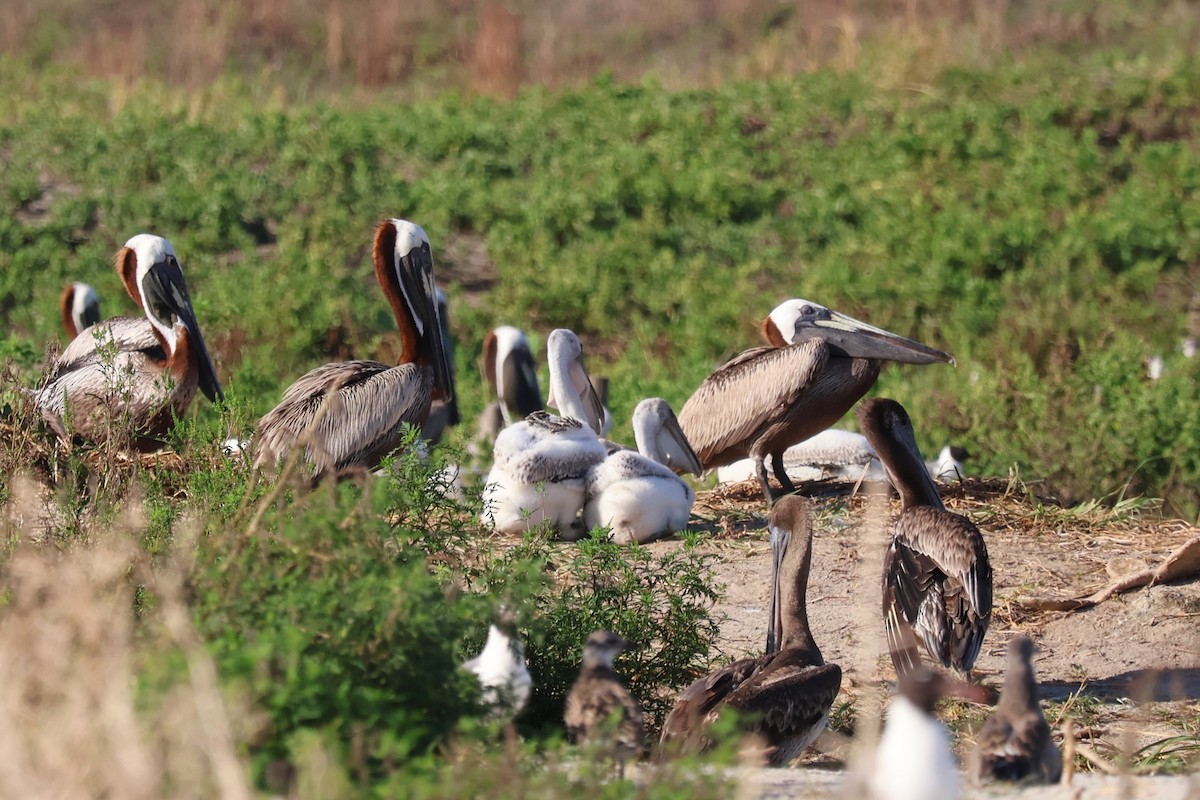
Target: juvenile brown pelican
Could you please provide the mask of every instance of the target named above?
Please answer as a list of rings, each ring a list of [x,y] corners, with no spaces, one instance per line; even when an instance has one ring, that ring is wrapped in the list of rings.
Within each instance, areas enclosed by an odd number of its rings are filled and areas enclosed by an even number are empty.
[[[225,399],[196,319],[178,258],[170,242],[159,236],[140,234],[129,239],[115,257],[115,268],[131,297],[144,309],[145,318],[114,318],[85,329],[64,350],[52,368],[45,386],[38,392],[36,402],[44,418],[59,435],[67,439],[74,433],[94,442],[128,430],[131,444],[140,449],[155,449],[163,444],[160,440],[184,412],[199,389],[212,401]]]
[[[919,451],[910,418],[897,401],[875,397],[863,403],[857,412],[860,427],[878,453],[890,480],[901,496],[902,512],[894,528],[884,567],[883,610],[890,654],[898,674],[910,671],[921,663],[914,644],[919,639],[938,663],[962,671],[969,670],[977,657],[990,620],[992,605],[992,573],[984,540],[977,527],[963,516],[946,511]]]
[[[531,691],[532,681],[525,662],[523,643],[517,635],[515,623],[515,614],[509,609],[502,606],[494,623],[489,626],[488,638],[480,654],[462,665],[464,669],[475,674],[480,682],[482,703],[491,709],[489,716],[493,718],[513,717],[523,710],[528,702]]]
[[[835,664],[826,664],[811,634],[806,609],[806,591],[811,561],[812,528],[808,500],[792,495],[781,497],[771,511],[768,523],[773,553],[772,596],[766,653],[762,657],[742,659],[693,682],[680,695],[664,724],[661,740],[664,745],[675,741],[683,752],[697,752],[710,745],[706,730],[725,706],[747,715],[748,730],[762,738],[767,748],[766,761],[772,766],[783,766],[814,742],[827,723],[832,704],[841,686],[841,668]]]
[[[640,756],[645,735],[643,715],[640,705],[622,683],[614,671],[613,662],[616,655],[629,647],[628,642],[616,634],[606,631],[597,631],[590,634],[584,646],[581,674],[569,691],[566,701],[564,718],[568,740],[577,744],[601,743],[610,747],[623,775],[625,761]]]
[[[523,421],[504,428],[495,440],[493,467],[485,481],[483,522],[501,533],[521,532],[549,521],[557,530],[560,538],[575,540],[587,533],[577,518],[586,498],[587,475],[590,468],[603,461],[607,454],[592,425],[599,426],[600,406],[583,364],[582,344],[571,330],[559,329],[552,332],[548,340],[551,391],[564,415],[560,417],[541,411],[532,413]]]
[[[446,432],[447,428],[458,425],[461,420],[456,395],[448,400],[436,399],[432,401],[429,413],[422,427],[422,438],[431,443],[436,444]],[[436,300],[438,309],[442,344],[452,384],[456,379],[454,352],[454,340],[449,326],[448,299],[444,291],[438,286],[436,292]]]
[[[528,339],[520,329],[510,326],[500,326],[489,332],[484,338],[481,365],[484,376],[497,400],[486,408],[481,416],[480,431],[483,436],[493,441],[503,428],[524,418],[535,411],[543,410],[544,406],[537,378],[535,362]]]
[[[687,441],[670,406],[662,398],[647,398],[638,403],[633,416],[633,425],[638,451],[618,450],[588,472],[587,499],[583,511],[584,524],[589,530],[601,526],[609,527],[616,542],[636,541],[644,543],[686,527],[696,492],[674,470],[701,475],[702,467]]]
[[[65,286],[60,299],[61,315],[64,328],[70,340],[75,339],[79,333],[102,320],[98,296],[94,288],[85,283],[74,282]]]
[[[883,731],[867,781],[868,795],[873,800],[958,800],[960,779],[948,732],[933,713],[938,698],[952,694],[974,702],[985,702],[987,693],[983,688],[953,679],[947,675],[920,668],[899,678],[900,693],[889,705]]]
[[[814,303],[796,299],[778,306],[763,323],[763,334],[772,345],[745,350],[712,373],[690,397],[679,414],[681,426],[706,469],[725,465],[747,456],[755,461],[757,477],[769,502],[775,498],[768,479],[765,462],[770,456],[773,473],[786,494],[795,490],[782,461],[785,449],[827,428],[839,418],[875,383],[884,360],[918,364],[953,363],[952,355],[877,328]]]
[[[1027,636],[1016,636],[1008,643],[1008,668],[999,703],[979,732],[971,763],[972,778],[977,782],[999,780],[1056,783],[1062,771],[1062,758],[1051,737],[1050,728],[1038,703],[1032,664],[1033,644]]]
[[[402,441],[404,425],[421,426],[435,397],[449,403],[454,397],[453,382],[444,349],[433,275],[433,260],[429,238],[420,226],[404,220],[392,219],[381,222],[375,230],[373,256],[376,277],[392,308],[400,331],[403,353],[399,364],[393,367],[378,362],[361,360],[327,364],[307,373],[286,389],[281,403],[261,419],[255,433],[256,469],[277,464],[294,445],[305,443],[305,459],[315,468],[314,483],[328,476],[341,476],[372,469]],[[308,431],[330,392],[337,393],[313,432]]]

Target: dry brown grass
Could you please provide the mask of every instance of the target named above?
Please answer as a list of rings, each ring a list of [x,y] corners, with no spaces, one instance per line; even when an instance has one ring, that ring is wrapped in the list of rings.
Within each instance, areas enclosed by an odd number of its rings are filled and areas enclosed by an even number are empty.
[[[1045,46],[1123,44],[1130,34],[1169,18],[1174,32],[1197,30],[1195,4],[1166,2],[1140,12],[1121,3],[1087,4],[1059,0],[1037,4],[970,0],[702,0],[661,0],[651,3],[628,0],[456,0],[444,3],[433,0],[338,0],[323,4],[308,0],[187,0],[175,5],[136,0],[110,0],[99,5],[78,0],[8,0],[0,6],[0,50],[36,61],[76,63],[88,74],[128,80],[149,76],[188,86],[203,86],[225,71],[333,87],[403,85],[415,90],[464,89],[508,95],[523,84],[575,85],[607,69],[620,80],[636,81],[650,74],[669,87],[706,86],[737,78],[767,77],[829,67],[848,70],[865,66],[895,85],[924,79],[948,66],[985,64],[999,56]]]

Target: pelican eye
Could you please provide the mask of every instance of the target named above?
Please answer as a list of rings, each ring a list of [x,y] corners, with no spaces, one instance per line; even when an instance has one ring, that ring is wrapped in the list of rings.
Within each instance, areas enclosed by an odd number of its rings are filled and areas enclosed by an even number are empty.
[[[801,314],[806,316],[811,315],[816,313],[814,308],[810,305],[804,305],[801,310]]]

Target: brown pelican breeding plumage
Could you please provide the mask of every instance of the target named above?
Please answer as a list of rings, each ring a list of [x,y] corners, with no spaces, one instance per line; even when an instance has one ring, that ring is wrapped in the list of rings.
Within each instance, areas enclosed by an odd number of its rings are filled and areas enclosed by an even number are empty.
[[[115,256],[115,267],[132,299],[144,310],[145,318],[118,317],[90,326],[72,340],[52,367],[45,384],[35,395],[38,408],[51,427],[64,439],[76,434],[92,442],[118,436],[140,449],[154,449],[188,407],[199,388],[212,402],[225,399],[192,306],[178,257],[169,241],[156,235],[140,234],[129,239]]]
[[[254,436],[257,469],[277,464],[292,447],[303,444],[305,460],[315,468],[313,479],[359,473],[373,468],[402,441],[404,425],[421,426],[435,397],[449,403],[454,397],[453,381],[444,348],[440,315],[437,305],[430,240],[421,227],[406,220],[390,219],[379,223],[374,234],[373,259],[376,278],[391,306],[400,331],[403,353],[397,366],[363,360],[326,364],[306,373],[285,391],[282,402],[261,419]]]
[[[102,320],[98,295],[91,285],[80,282],[72,282],[65,287],[60,297],[60,307],[63,326],[70,340],[75,339],[79,333]]]
[[[936,662],[960,671],[970,670],[980,650],[992,610],[993,580],[986,544],[978,528],[964,517],[946,510],[919,450],[910,418],[899,402],[883,398],[873,398],[860,405],[857,414],[860,428],[880,456],[889,480],[901,496],[902,512],[894,527],[884,565],[883,610],[889,650],[898,674],[910,671],[921,664],[915,645],[919,639]]]
[[[683,752],[697,752],[711,745],[706,730],[726,707],[745,715],[746,731],[758,735],[766,747],[765,761],[774,766],[783,766],[814,742],[824,728],[841,684],[841,667],[826,663],[811,634],[806,607],[806,592],[811,563],[812,527],[808,500],[791,494],[780,498],[771,511],[768,523],[773,553],[772,592],[766,653],[762,657],[742,659],[694,681],[680,695],[664,724],[660,741],[669,750],[676,747]]]
[[[831,426],[875,383],[884,360],[915,364],[954,363],[950,354],[883,330],[806,300],[794,299],[778,306],[763,323],[763,334],[771,344],[742,352],[708,376],[689,398],[678,416],[684,432],[706,469],[725,465],[747,456],[755,461],[757,477],[769,502],[776,496],[770,487],[765,464],[768,456],[784,494],[795,491],[782,460],[785,449]]]
[[[608,453],[596,434],[602,418],[602,407],[584,367],[582,344],[574,332],[557,328],[548,338],[551,396],[556,398],[563,416],[555,416],[543,411],[534,412],[524,420],[504,428],[497,437],[493,449],[494,463],[484,483],[482,522],[502,533],[519,533],[547,522],[554,526],[560,538],[576,540],[588,532],[577,518],[585,502],[588,471],[605,459]]]
[[[607,631],[594,631],[584,644],[581,673],[566,697],[564,719],[568,740],[577,744],[597,744],[611,750],[611,755],[617,760],[622,776],[625,761],[640,756],[645,736],[643,714],[639,703],[622,683],[613,668],[613,660],[618,653],[629,648],[629,643],[617,634]]]
[[[687,441],[669,404],[661,398],[646,398],[634,410],[633,425],[638,451],[620,450],[610,453],[604,461],[592,467],[588,474],[587,499],[583,509],[583,518],[586,528],[610,527],[615,542],[648,542],[686,527],[695,498],[695,491],[676,472],[690,472],[698,476],[703,472],[700,463]]]
[[[977,735],[971,762],[971,777],[979,783],[997,780],[1055,783],[1061,778],[1062,757],[1052,739],[1050,727],[1038,703],[1037,686],[1032,667],[1033,643],[1027,636],[1019,635],[1009,641],[1007,671],[999,702]]]
[[[486,407],[480,418],[480,435],[485,439],[493,441],[502,429],[544,408],[531,346],[524,332],[514,326],[498,326],[485,336],[482,349],[481,369],[496,401]]]

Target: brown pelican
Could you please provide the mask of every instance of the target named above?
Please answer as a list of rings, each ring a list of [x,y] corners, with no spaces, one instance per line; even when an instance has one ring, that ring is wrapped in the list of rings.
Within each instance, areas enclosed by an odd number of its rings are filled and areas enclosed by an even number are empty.
[[[109,438],[127,425],[131,444],[140,449],[156,449],[165,435],[190,404],[198,388],[212,401],[225,399],[195,316],[179,261],[170,241],[156,235],[140,234],[129,239],[115,257],[115,267],[131,297],[144,309],[145,318],[114,318],[85,329],[64,350],[52,368],[45,386],[38,392],[36,402],[44,418],[60,436],[67,438],[74,433],[93,441]]]
[[[841,686],[841,667],[826,663],[811,635],[806,608],[806,592],[811,560],[812,529],[808,500],[794,495],[781,497],[771,511],[768,523],[774,557],[772,576],[772,595],[766,655],[739,660],[692,683],[682,692],[664,724],[661,740],[664,745],[677,741],[684,752],[696,752],[710,745],[705,730],[726,706],[746,715],[750,731],[762,738],[767,746],[766,761],[775,767],[786,764],[814,741],[826,725],[832,704]]]
[[[992,604],[992,575],[986,545],[977,527],[961,515],[946,511],[919,451],[910,418],[899,403],[885,398],[872,398],[858,408],[859,426],[879,454],[889,479],[901,496],[902,512],[895,525],[885,559],[883,606],[889,650],[898,675],[913,669],[921,662],[914,645],[919,638],[930,655],[944,666],[963,671],[969,670],[977,657],[990,620]]]
[[[1033,642],[1026,636],[1015,636],[1008,644],[1008,668],[999,703],[979,732],[971,764],[972,777],[978,782],[1000,780],[1056,783],[1062,771],[1062,758],[1051,737],[1050,728],[1038,703],[1032,664]]]
[[[489,332],[484,338],[481,365],[484,376],[497,400],[486,408],[481,416],[480,431],[482,436],[493,441],[503,428],[524,418],[529,414],[544,408],[531,347],[526,336],[520,329],[510,326],[500,326]]]
[[[784,493],[795,491],[783,465],[783,452],[789,447],[831,426],[875,383],[884,360],[918,364],[953,363],[952,355],[869,325],[819,305],[796,298],[777,307],[763,323],[763,334],[772,345],[745,350],[712,373],[690,397],[679,414],[681,426],[706,469],[728,464],[747,456],[754,460],[759,481],[768,500],[776,497],[769,484],[765,463],[768,457]]]
[[[988,693],[983,688],[953,679],[947,675],[921,668],[901,676],[899,682],[900,694],[890,702],[883,731],[867,781],[868,796],[874,800],[957,800],[959,793],[959,774],[948,732],[934,714],[934,707],[939,697],[955,695],[974,702],[984,702]]]
[[[588,470],[605,459],[607,452],[595,432],[601,418],[601,408],[584,366],[582,344],[570,330],[557,329],[548,338],[551,395],[557,399],[564,416],[554,416],[542,411],[532,413],[523,421],[506,427],[495,439],[493,467],[485,481],[483,521],[501,533],[518,533],[549,521],[557,530],[560,538],[575,540],[587,533],[577,518],[585,502]]]
[[[481,700],[491,709],[490,716],[494,718],[513,717],[525,708],[530,696],[532,681],[525,662],[524,647],[516,632],[515,615],[510,609],[502,606],[494,623],[489,626],[488,638],[481,653],[463,664],[463,668],[477,676],[481,686]]]
[[[393,310],[401,335],[404,355],[394,368],[382,363],[362,360],[327,364],[305,374],[287,389],[280,404],[262,418],[255,433],[256,469],[277,464],[294,445],[305,444],[304,457],[315,468],[314,483],[327,476],[354,474],[373,468],[402,441],[404,425],[422,425],[435,398],[448,402],[454,398],[453,382],[443,346],[441,320],[436,303],[431,246],[425,231],[415,223],[391,218],[378,224],[374,237],[373,258],[376,277]],[[320,411],[330,392],[336,392],[327,409]],[[311,432],[319,411],[323,414]]]
[[[429,413],[422,427],[422,439],[434,444],[440,441],[447,428],[458,425],[461,420],[456,395],[448,400],[436,399],[432,401]],[[448,299],[445,293],[440,287],[436,287],[436,299],[439,316],[442,345],[452,384],[455,379],[454,341],[449,326]]]
[[[99,300],[96,291],[88,284],[74,281],[64,288],[60,300],[62,322],[69,339],[74,340],[82,331],[101,320]]]
[[[581,674],[569,691],[566,701],[564,718],[568,740],[577,744],[601,743],[610,747],[623,777],[625,760],[640,756],[645,735],[642,709],[638,702],[623,685],[613,669],[613,660],[618,653],[629,648],[629,643],[617,634],[606,631],[596,631],[589,635],[584,646]]]
[[[682,529],[687,525],[695,498],[695,491],[672,470],[679,470],[701,475],[702,467],[687,441],[670,406],[662,398],[647,398],[638,403],[633,416],[633,425],[638,451],[617,450],[589,471],[583,518],[586,528],[609,527],[616,542],[638,541],[643,543]]]

